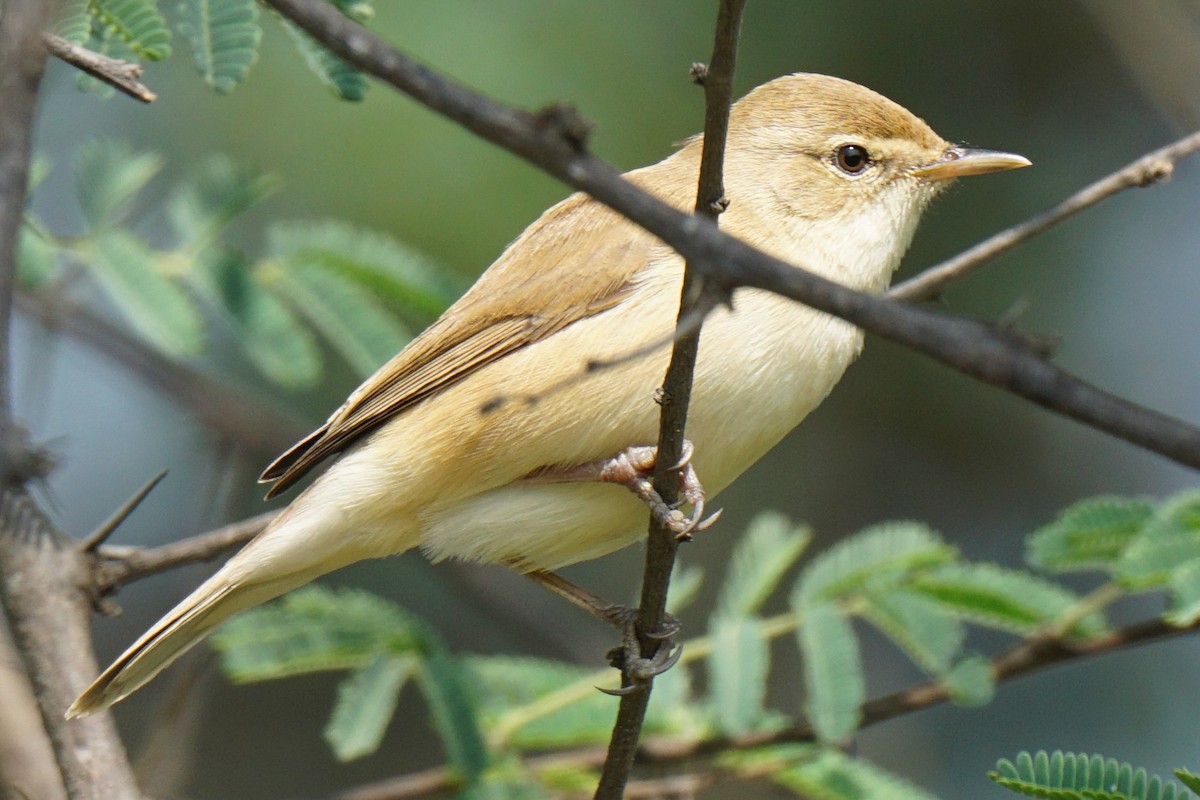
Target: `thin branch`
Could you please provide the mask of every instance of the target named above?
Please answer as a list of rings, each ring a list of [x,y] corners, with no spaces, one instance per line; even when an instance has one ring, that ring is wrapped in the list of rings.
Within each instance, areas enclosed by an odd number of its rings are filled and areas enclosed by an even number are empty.
[[[888,294],[892,298],[911,301],[934,299],[951,283],[960,279],[980,266],[1108,197],[1130,188],[1154,185],[1170,178],[1178,161],[1200,150],[1200,132],[1195,132],[1167,146],[1151,152],[1093,183],[1041,213],[985,240],[954,257],[930,268],[892,288]]]
[[[998,683],[1004,683],[1054,665],[1103,655],[1126,647],[1158,641],[1200,631],[1200,620],[1186,627],[1174,627],[1160,619],[1152,619],[1125,627],[1102,637],[1080,642],[1058,637],[1033,637],[1022,641],[992,660],[992,669]],[[672,739],[663,737],[649,739],[637,752],[636,763],[648,766],[669,767],[732,749],[745,749],[786,742],[807,742],[815,739],[811,727],[803,724],[769,734],[752,735],[735,739],[720,737],[701,741]],[[458,785],[459,778],[447,767],[437,767],[340,792],[332,800],[407,800],[446,792]],[[939,682],[929,681],[863,703],[861,729],[948,702],[949,694]],[[551,766],[591,767],[600,764],[603,753],[593,746],[526,758],[525,763],[532,772]]]
[[[42,40],[49,52],[61,60],[96,78],[140,102],[149,103],[157,99],[157,95],[140,81],[143,70],[139,64],[109,57],[75,44],[56,34],[45,31],[42,35]]]
[[[436,111],[536,165],[629,218],[702,267],[707,279],[728,294],[740,286],[764,289],[798,301],[925,354],[961,372],[1187,466],[1200,469],[1200,429],[1099,390],[1050,363],[1038,349],[1010,331],[878,297],[859,293],[768,255],[721,232],[713,223],[673,208],[623,180],[615,170],[584,151],[579,118],[559,106],[534,115],[506,107],[442,77],[409,58],[320,0],[265,0],[352,65],[383,80]]]
[[[703,78],[706,106],[704,138],[695,209],[696,216],[714,221],[727,205],[723,180],[724,155],[739,34],[745,0],[720,0],[712,61]],[[678,497],[678,464],[683,456],[685,428],[702,326],[676,339],[661,394],[661,414],[653,486],[665,503],[674,504]],[[627,691],[621,700],[595,796],[596,800],[619,800],[625,795],[652,690],[652,675],[642,680],[632,679],[634,648],[625,648],[623,686]],[[675,533],[654,517],[650,522],[637,622],[637,659],[652,662],[661,647],[670,647],[671,643],[645,635],[661,630],[664,622],[668,588],[679,542]],[[706,291],[701,267],[689,258],[684,270],[677,326],[686,325]]]
[[[100,547],[99,554],[103,562],[96,567],[94,581],[99,593],[108,593],[125,584],[137,579],[187,564],[211,560],[227,550],[246,543],[263,530],[278,512],[271,511],[184,540],[153,548],[123,548],[110,546]]]

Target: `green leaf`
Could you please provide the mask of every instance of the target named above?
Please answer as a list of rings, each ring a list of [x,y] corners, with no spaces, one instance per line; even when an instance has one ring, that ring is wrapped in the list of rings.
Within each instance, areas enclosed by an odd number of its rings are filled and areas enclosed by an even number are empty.
[[[488,756],[479,727],[474,698],[470,692],[466,669],[462,662],[452,659],[436,639],[431,638],[425,658],[421,661],[417,679],[433,717],[434,726],[438,733],[451,766],[470,783],[476,782],[488,764]]]
[[[1148,776],[1145,770],[1098,755],[1038,751],[1035,755],[1022,751],[1013,762],[1002,758],[988,777],[998,784],[1016,793],[1048,800],[1182,800],[1192,796],[1172,783],[1164,783],[1161,778]]]
[[[39,232],[26,225],[21,228],[17,244],[16,259],[17,280],[21,287],[34,291],[44,288],[52,282],[58,274],[58,248]]]
[[[371,754],[377,750],[395,710],[400,691],[405,683],[417,668],[418,660],[410,655],[398,656],[380,653],[366,666],[356,671],[339,685],[336,706],[324,730],[324,736],[339,761],[346,762]]]
[[[677,560],[672,571],[665,611],[670,614],[677,614],[689,605],[696,597],[703,583],[704,572],[703,568],[696,566],[685,567]]]
[[[459,288],[446,278],[446,271],[427,257],[385,235],[337,221],[306,221],[273,225],[269,234],[271,253],[286,263],[305,263],[342,277],[364,287],[390,307],[413,315],[422,320],[431,320],[443,311],[459,292]]]
[[[255,0],[182,0],[179,5],[179,31],[191,44],[197,69],[207,84],[222,94],[232,91],[246,76],[257,58],[262,32],[258,22],[258,9]]]
[[[1200,776],[1196,775],[1185,769],[1180,768],[1173,771],[1173,773],[1178,780],[1194,792],[1200,792]]]
[[[729,617],[750,615],[758,611],[762,604],[775,589],[784,574],[795,562],[811,539],[811,529],[794,526],[783,514],[765,511],[754,518],[733,551],[731,563],[717,602],[718,614]]]
[[[1200,557],[1200,491],[1189,491],[1165,500],[1134,540],[1127,546],[1116,565],[1116,576],[1127,588],[1146,589],[1161,586],[1168,582],[1173,571],[1182,564]]]
[[[167,202],[167,215],[178,237],[185,245],[196,247],[205,243],[227,226],[233,219],[255,205],[279,187],[278,178],[254,168],[239,165],[224,155],[207,157],[172,193]]]
[[[59,20],[55,27],[55,32],[69,42],[76,45],[85,45],[91,37],[92,31],[92,15],[89,9],[88,0],[68,0],[62,4]]]
[[[599,773],[593,768],[567,762],[561,763],[552,763],[545,767],[537,769],[537,778],[542,785],[557,795],[565,794],[576,795],[594,795],[599,781]]]
[[[723,616],[718,614],[713,620],[708,633],[712,643],[708,658],[710,703],[719,729],[729,736],[737,737],[755,730],[763,718],[763,709],[769,665],[768,643],[762,633],[760,620],[744,616]]]
[[[995,694],[996,678],[991,663],[986,659],[977,655],[970,655],[960,661],[941,677],[941,683],[946,688],[955,704],[965,707],[977,707],[985,705],[991,701]]]
[[[269,284],[273,290],[290,300],[292,308],[309,319],[357,372],[368,375],[397,353],[411,336],[396,318],[381,308],[373,295],[361,286],[313,265],[301,262],[285,265],[286,275],[280,280]]]
[[[911,571],[949,562],[956,557],[956,550],[943,542],[935,531],[918,522],[892,522],[869,527],[838,543],[813,560],[800,576],[792,600],[798,609],[808,604],[839,598],[860,589],[869,582],[878,585],[896,581]]]
[[[1182,564],[1171,572],[1168,585],[1172,608],[1164,617],[1170,624],[1182,627],[1188,626],[1200,619],[1200,559],[1193,559]]]
[[[77,154],[77,190],[80,206],[89,225],[94,229],[106,227],[115,223],[135,196],[139,193],[162,166],[162,158],[154,153],[133,154],[127,142],[99,137],[81,146]]]
[[[518,657],[472,657],[468,662],[473,684],[479,686],[478,698],[481,727],[494,737],[504,725],[504,742],[522,749],[549,749],[607,742],[611,734],[613,698],[591,689],[581,696],[573,696],[570,701],[539,713],[523,714],[525,709],[566,688],[576,689],[580,682],[592,679],[595,671],[556,661]],[[673,669],[656,679],[644,729],[647,734],[677,735],[702,728],[703,724],[691,696],[688,669]],[[511,713],[516,713],[523,722],[511,729]]]
[[[52,160],[44,154],[39,153],[34,155],[31,161],[28,173],[26,191],[27,196],[32,195],[52,170],[53,164]]]
[[[803,601],[803,623],[796,632],[804,661],[804,674],[807,693],[805,711],[819,739],[833,744],[844,742],[858,727],[861,717],[861,705],[865,697],[865,684],[855,635],[849,621],[839,607],[831,603],[812,603]]]
[[[1058,585],[1027,572],[1007,569],[991,564],[948,564],[914,577],[911,587],[935,599],[958,615],[976,623],[1024,635],[1034,633],[1042,626],[1055,620],[1080,601],[1076,595]],[[1071,629],[1072,634],[1086,638],[1101,635],[1107,630],[1102,614],[1092,613],[1078,621]]]
[[[128,232],[117,230],[104,235],[95,244],[94,257],[88,265],[90,272],[134,328],[161,351],[174,356],[196,355],[201,351],[204,340],[204,321],[194,301],[182,286],[164,275],[159,269],[155,254],[138,238]]]
[[[925,670],[934,675],[941,675],[947,671],[961,648],[965,634],[963,626],[937,602],[912,590],[901,587],[891,587],[877,591],[865,593],[863,615],[891,639]]]
[[[1141,499],[1107,496],[1101,496],[1080,501],[1060,513],[1054,521],[1031,534],[1027,541],[1027,560],[1033,565],[1048,571],[1065,572],[1109,568],[1120,556],[1123,550],[1151,517],[1153,510],[1149,502]]]
[[[227,676],[239,683],[269,680],[310,672],[364,668],[383,653],[399,655],[421,651],[426,645],[428,633],[422,624],[392,603],[365,592],[343,590],[335,591],[311,585],[286,595],[281,600],[244,612],[223,625],[213,637],[213,645],[222,655],[222,667]]]
[[[366,76],[313,39],[304,31],[290,22],[283,20],[283,26],[290,35],[296,47],[309,67],[325,86],[341,99],[351,101],[360,101],[364,98],[368,83]]]
[[[778,745],[745,751],[731,751],[721,755],[717,761],[723,768],[737,771],[748,777],[768,776],[771,780],[806,800],[937,800],[932,795],[864,760],[852,758],[832,748],[812,745]]]
[[[522,657],[491,656],[470,658],[467,663],[474,683],[480,687],[478,694],[481,726],[491,734],[508,711],[532,705],[549,695],[589,677],[593,671],[562,662]],[[531,717],[505,740],[520,749],[545,749],[606,742],[612,730],[612,700],[599,692],[590,692],[581,698],[547,713]],[[657,680],[653,697],[659,693]]]
[[[287,388],[298,389],[313,386],[322,375],[322,358],[316,339],[309,328],[288,306],[262,285],[263,271],[252,271],[238,253],[212,248],[199,259],[200,269],[193,272],[193,283],[204,290],[212,304],[225,311],[228,320],[238,335],[238,339],[250,361],[271,380]]]
[[[342,13],[360,23],[364,23],[374,17],[375,12],[369,0],[332,0]]]
[[[97,20],[119,38],[135,53],[151,60],[162,60],[171,54],[169,31],[153,0],[89,0],[89,5]]]

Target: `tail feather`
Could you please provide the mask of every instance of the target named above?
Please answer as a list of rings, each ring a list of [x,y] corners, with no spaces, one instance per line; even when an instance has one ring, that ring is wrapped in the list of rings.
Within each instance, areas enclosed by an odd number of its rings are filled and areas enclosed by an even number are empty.
[[[112,706],[148,682],[166,667],[203,639],[218,625],[238,612],[267,601],[308,580],[309,576],[275,580],[265,583],[231,583],[222,573],[218,573],[181,602],[133,644],[81,694],[67,710],[65,715],[67,719],[89,715]]]

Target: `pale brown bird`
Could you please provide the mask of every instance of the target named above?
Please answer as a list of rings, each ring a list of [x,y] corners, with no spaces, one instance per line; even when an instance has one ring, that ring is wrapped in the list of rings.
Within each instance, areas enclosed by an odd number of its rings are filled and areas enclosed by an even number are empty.
[[[625,489],[596,479],[597,473],[627,449],[656,442],[659,409],[653,398],[665,371],[668,349],[600,371],[586,372],[587,362],[616,358],[671,335],[678,307],[683,261],[670,247],[587,196],[578,193],[555,205],[530,226],[441,318],[358,388],[327,422],[275,461],[262,475],[276,495],[332,454],[341,456],[259,535],[131,646],[70,706],[68,717],[105,709],[138,688],[229,616],[278,596],[348,563],[420,548],[434,561],[449,557],[506,564],[522,571],[548,570],[606,554],[638,540],[645,533],[646,506]],[[952,146],[905,108],[867,89],[837,78],[798,73],[761,85],[732,108],[724,182],[731,204],[720,220],[723,229],[760,249],[860,291],[880,292],[886,287],[928,204],[952,178],[1026,166],[1022,156]],[[848,323],[761,290],[738,291],[733,308],[714,311],[703,328],[688,428],[696,470],[710,494],[722,490],[821,403],[862,348],[862,332]],[[694,204],[702,140],[695,136],[660,163],[627,173],[628,179],[682,210]],[[537,397],[539,402],[493,403],[499,397]]]

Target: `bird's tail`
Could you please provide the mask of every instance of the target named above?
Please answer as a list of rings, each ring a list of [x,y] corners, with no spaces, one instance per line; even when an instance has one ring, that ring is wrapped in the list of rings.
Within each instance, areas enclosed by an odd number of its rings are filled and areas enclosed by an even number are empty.
[[[312,573],[301,573],[264,582],[234,582],[222,569],[181,602],[133,644],[78,697],[65,713],[68,719],[87,715],[108,708],[138,689],[207,635],[221,623],[236,613],[274,598],[312,579]]]

